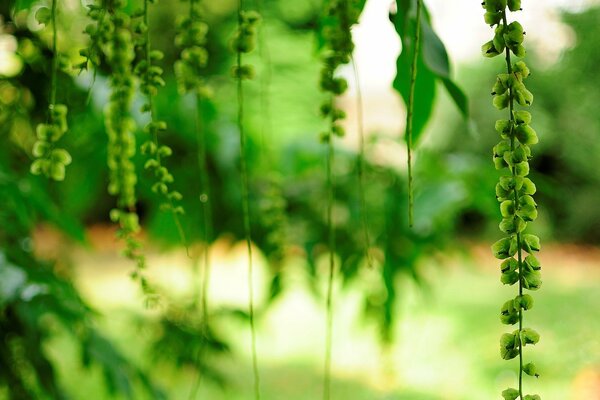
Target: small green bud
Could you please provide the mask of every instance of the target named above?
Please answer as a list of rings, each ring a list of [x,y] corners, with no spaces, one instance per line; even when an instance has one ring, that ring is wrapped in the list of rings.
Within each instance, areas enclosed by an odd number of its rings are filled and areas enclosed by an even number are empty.
[[[72,161],[72,159],[70,155],[66,150],[62,149],[56,149],[54,150],[53,150],[50,156],[50,160],[55,163],[60,163],[64,165],[69,165]]]
[[[538,259],[534,256],[530,254],[525,258],[524,263],[528,266],[533,270],[540,270],[541,268],[541,264]]]
[[[516,400],[519,396],[519,392],[518,390],[513,388],[511,388],[504,390],[502,393],[504,400]]]
[[[542,280],[540,271],[536,270],[528,270],[523,273],[523,278],[521,281],[524,288],[534,291],[539,289],[542,284]]]
[[[519,176],[527,176],[529,173],[529,163],[525,161],[524,162],[518,163],[514,165],[514,173]]]
[[[57,181],[63,181],[65,177],[65,165],[61,163],[52,163],[50,164],[49,173],[49,177]]]
[[[529,112],[525,111],[513,111],[513,115],[516,123],[519,125],[526,124],[530,124],[532,119],[531,115]]]
[[[509,175],[505,176],[501,176],[499,179],[499,183],[505,190],[510,191],[515,190],[516,188],[517,192],[523,185],[524,180],[525,178],[518,176],[514,176]]]
[[[522,85],[522,84],[515,88],[515,99],[517,103],[523,106],[529,106],[532,104],[533,100],[533,95],[530,91],[526,89],[524,85]]]
[[[486,11],[484,15],[484,19],[486,24],[493,26],[494,25],[499,24],[502,19],[502,13],[493,11]]]
[[[493,100],[493,104],[498,110],[502,110],[508,107],[510,99],[510,97],[508,93],[503,94],[494,96]]]
[[[512,51],[514,55],[520,58],[524,58],[526,55],[526,51],[523,45],[519,44],[518,45],[510,46],[509,47],[511,51]]]
[[[507,237],[495,242],[492,246],[492,251],[495,258],[501,259],[505,259],[510,257],[515,254],[510,254],[510,246],[511,238]]]
[[[520,331],[521,338],[521,342],[522,342],[524,346],[528,344],[536,344],[539,342],[540,336],[536,331],[530,328],[525,328]]]
[[[501,336],[500,345],[500,350],[502,359],[508,360],[512,359],[519,355],[518,341],[515,336],[515,333],[510,334],[506,333]]]
[[[490,58],[494,57],[500,54],[496,49],[492,40],[482,45],[481,49],[483,56]]]
[[[520,196],[521,195],[525,195],[523,194],[531,195],[535,194],[536,190],[536,187],[534,183],[528,178],[523,178],[523,183],[522,187],[519,191]]]
[[[515,272],[518,266],[518,262],[517,260],[513,258],[509,258],[501,263],[501,271],[502,273],[511,272]]]
[[[511,45],[515,46],[521,44],[524,39],[524,35],[523,28],[519,22],[515,21],[507,26],[506,32],[504,35],[505,42],[510,46]]]
[[[34,157],[39,158],[45,155],[49,148],[49,144],[47,142],[42,140],[39,140],[35,142],[32,150],[32,155],[33,153]]]
[[[522,232],[526,227],[526,223],[520,217],[516,216],[517,217],[505,218],[500,222],[499,227],[502,232],[509,234],[513,234]]]
[[[47,160],[42,159],[38,159],[33,161],[30,167],[30,172],[34,175],[40,175],[44,173],[47,168]]]
[[[521,10],[521,0],[508,0],[507,3],[509,10],[515,12],[513,11],[517,11]]]
[[[540,239],[536,235],[528,234],[524,234],[522,237],[522,243],[524,250],[530,253],[533,251],[539,251],[541,246],[540,245]]]
[[[525,310],[530,310],[533,306],[533,301],[534,303],[532,296],[528,294],[524,294],[524,295],[517,296],[516,301],[520,306],[522,308]]]
[[[158,155],[161,157],[168,157],[172,155],[172,150],[170,147],[163,145],[158,148]]]
[[[536,133],[534,129],[528,125],[524,124],[522,125],[518,125],[515,130],[515,134],[520,143],[528,145],[536,144],[539,140]]]
[[[506,189],[499,183],[498,183],[495,188],[497,200],[501,202],[510,198],[512,193],[511,191]]]
[[[44,25],[48,24],[50,22],[52,15],[50,9],[46,7],[41,7],[36,11],[35,16],[35,18],[38,23]]]
[[[515,74],[519,74],[523,79],[527,78],[530,74],[530,71],[524,61],[517,61],[513,66],[513,71]]]
[[[499,133],[504,136],[508,136],[511,130],[512,124],[512,122],[508,120],[497,120],[495,124],[495,130]]]

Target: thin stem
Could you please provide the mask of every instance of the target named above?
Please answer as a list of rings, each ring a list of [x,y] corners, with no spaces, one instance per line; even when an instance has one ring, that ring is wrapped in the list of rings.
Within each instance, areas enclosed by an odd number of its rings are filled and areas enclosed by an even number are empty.
[[[57,84],[58,61],[57,34],[57,25],[56,21],[57,11],[57,6],[58,0],[52,0],[51,14],[53,37],[52,46],[53,56],[52,63],[51,82],[50,103],[49,108],[53,109],[56,102]]]
[[[265,17],[263,11],[263,0],[256,0],[256,11],[262,16],[263,21],[258,30],[257,35],[259,55],[263,62],[264,70],[260,78],[260,97],[262,124],[260,132],[261,150],[264,152],[268,150],[269,140],[265,141],[265,136],[270,137],[273,130],[272,125],[271,111],[270,92],[272,77],[272,64],[270,50],[264,32],[266,25]]]
[[[523,327],[523,311],[522,307],[519,307],[519,390],[519,398],[523,400],[523,391],[522,387],[523,375],[523,345],[521,336],[521,332]],[[517,254],[519,270],[519,296],[522,296],[523,292],[523,284],[522,286],[523,275],[521,240],[520,233],[516,233],[517,245]],[[511,87],[508,88],[509,94],[509,120],[511,121],[511,131],[515,121],[513,113],[514,103],[512,89]],[[505,53],[508,74],[512,76],[512,67],[510,50],[507,45]],[[517,213],[519,209],[519,195],[517,189],[513,189],[515,208]],[[514,133],[510,131],[510,142],[511,152],[515,150]],[[506,10],[504,10],[502,15],[504,27],[508,26],[506,14]],[[517,176],[514,166],[509,168],[513,177]]]
[[[240,138],[240,160],[243,218],[248,257],[248,274],[249,304],[249,316],[251,335],[251,343],[252,363],[254,379],[254,392],[256,400],[260,400],[261,396],[260,391],[260,378],[259,374],[256,339],[254,299],[253,274],[252,239],[251,234],[250,214],[249,205],[249,185],[248,170],[245,153],[246,145],[246,136],[243,123],[244,109],[243,84],[241,75],[237,75],[237,95],[238,109],[237,122]],[[239,0],[238,7],[238,29],[241,29],[242,23],[243,0]],[[240,71],[242,66],[242,53],[238,50],[236,59],[237,65],[237,70]]]
[[[421,8],[422,0],[417,0],[416,19],[416,23],[414,41],[414,52],[412,60],[410,85],[407,109],[406,131],[407,139],[408,169],[408,209],[409,227],[413,226],[414,203],[412,161],[412,150],[413,120],[414,102],[415,86],[417,75],[417,68],[420,44],[420,30]]]
[[[367,260],[367,266],[372,269],[373,265],[372,259],[370,253],[370,246],[371,242],[370,238],[367,208],[366,207],[364,173],[366,148],[365,147],[365,139],[364,124],[362,91],[360,86],[358,70],[358,66],[353,56],[351,56],[351,60],[357,93],[357,119],[359,139],[359,151],[357,163],[358,165],[358,175],[360,211],[364,236],[365,255]]]
[[[335,195],[333,168],[334,159],[333,132],[334,121],[332,117],[328,141],[327,168],[326,172],[327,176],[327,219],[329,252],[329,266],[326,299],[326,336],[325,349],[324,372],[323,400],[329,400],[331,389],[331,364],[332,342],[333,318],[333,284],[335,272],[335,232],[333,224],[333,206]],[[334,97],[332,96],[330,101],[332,110],[334,107]]]
[[[195,131],[197,136],[198,158],[198,164],[200,172],[200,194],[199,198],[201,205],[203,217],[202,228],[204,246],[202,250],[203,267],[202,271],[200,297],[200,305],[202,322],[201,333],[201,345],[196,358],[196,364],[198,367],[198,374],[189,396],[190,400],[195,398],[201,383],[201,379],[200,362],[205,349],[209,333],[208,292],[209,288],[211,267],[210,252],[210,245],[212,238],[212,211],[210,201],[210,184],[209,175],[207,171],[206,142],[206,135],[203,134],[202,123],[202,97],[200,93],[196,93]],[[197,290],[194,294],[194,305],[198,296]]]

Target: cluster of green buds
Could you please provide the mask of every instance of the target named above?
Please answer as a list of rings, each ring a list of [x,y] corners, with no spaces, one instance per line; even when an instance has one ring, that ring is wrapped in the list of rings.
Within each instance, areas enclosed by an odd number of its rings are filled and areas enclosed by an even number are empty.
[[[178,83],[179,92],[183,94],[193,92],[206,96],[206,86],[203,77],[203,70],[206,66],[208,61],[208,53],[205,47],[207,39],[208,25],[201,18],[200,12],[196,8],[197,0],[190,0],[190,11],[189,15],[181,18],[177,23],[177,33],[175,39],[175,45],[181,50],[180,57],[174,64],[175,75]]]
[[[533,363],[524,364],[523,347],[535,344],[539,341],[539,334],[532,329],[523,327],[523,313],[533,307],[533,297],[524,290],[538,290],[541,285],[540,263],[534,254],[540,250],[540,241],[538,237],[524,232],[528,223],[537,219],[537,205],[532,196],[536,190],[534,183],[529,179],[531,152],[530,146],[538,142],[537,134],[530,125],[532,117],[529,112],[515,109],[516,105],[531,106],[534,97],[527,89],[524,82],[531,73],[523,61],[511,62],[511,55],[521,58],[526,52],[522,44],[524,36],[523,27],[517,22],[507,23],[507,6],[510,11],[521,10],[521,0],[485,0],[482,4],[485,10],[485,22],[495,27],[494,39],[482,45],[482,52],[485,57],[493,57],[504,53],[506,58],[507,73],[499,74],[492,90],[493,104],[499,110],[508,109],[508,118],[496,121],[495,129],[502,140],[493,148],[493,161],[498,170],[508,171],[507,175],[501,176],[496,188],[496,196],[499,202],[502,219],[499,227],[507,236],[496,242],[492,247],[493,255],[501,261],[501,282],[506,285],[518,285],[518,295],[502,304],[500,313],[501,323],[508,325],[518,324],[518,329],[510,333],[503,334],[500,341],[501,358],[508,360],[519,357],[519,389],[510,388],[503,391],[502,395],[505,400],[540,400],[540,395],[523,395],[522,379],[524,374],[537,377],[539,376]]]
[[[139,281],[148,303],[156,302],[156,295],[141,272],[146,266],[145,256],[141,252],[141,245],[135,236],[140,230],[139,218],[136,209],[136,197],[135,188],[137,181],[137,176],[132,159],[136,152],[135,130],[137,126],[130,113],[135,91],[135,82],[131,67],[135,57],[133,37],[131,31],[131,18],[124,10],[127,4],[127,0],[111,0],[105,5],[106,14],[101,23],[106,25],[106,35],[100,45],[110,72],[110,81],[111,93],[105,111],[105,124],[108,136],[109,193],[117,197],[117,207],[111,210],[110,215],[111,220],[119,225],[117,236],[125,242],[124,255],[136,263],[136,269],[131,276]]]
[[[65,149],[55,148],[55,142],[59,140],[67,130],[67,107],[62,104],[52,104],[50,107],[50,122],[46,124],[38,124],[36,131],[37,140],[34,144],[33,149],[33,154],[36,159],[32,162],[30,170],[35,175],[43,175],[57,181],[62,181],[65,177],[65,167],[70,164],[72,160],[70,155]]]
[[[102,45],[108,41],[114,27],[110,20],[106,17],[108,4],[108,0],[101,0],[99,4],[92,3],[87,5],[87,15],[93,22],[86,25],[83,33],[87,35],[90,40],[88,46],[80,50],[79,53],[85,60],[73,66],[80,72],[88,69],[91,65],[95,73],[101,63]]]
[[[356,7],[352,7],[351,0],[331,0],[326,8],[327,18],[332,21],[331,25],[326,26],[323,31],[327,49],[323,56],[323,65],[320,77],[320,86],[322,91],[331,95],[321,106],[321,113],[324,118],[330,118],[331,123],[330,130],[321,135],[321,140],[327,142],[331,140],[331,135],[344,136],[344,128],[337,123],[345,117],[345,112],[335,106],[334,98],[344,93],[348,87],[347,81],[343,78],[334,76],[338,66],[349,63],[354,49],[350,27],[357,23],[359,14]]]
[[[56,104],[57,80],[57,75],[60,63],[57,45],[57,32],[56,19],[58,0],[53,0],[51,8],[41,7],[36,12],[35,17],[39,23],[45,25],[51,24],[53,29],[52,47],[53,57],[51,76],[51,88],[49,102],[49,119],[48,123],[39,124],[36,129],[36,135],[37,139],[33,146],[32,153],[35,158],[30,167],[31,173],[35,175],[43,175],[51,179],[58,181],[64,180],[66,166],[70,164],[72,159],[69,153],[64,149],[55,147],[56,142],[68,131],[67,119],[68,107],[63,104]]]
[[[239,55],[252,52],[256,46],[257,28],[261,19],[260,14],[255,11],[247,11],[241,10],[239,13],[239,21],[238,28],[234,34],[231,43],[232,51]],[[240,65],[235,65],[232,69],[232,76],[237,79],[253,79],[255,75],[253,65],[237,63]]]
[[[167,129],[167,122],[157,119],[154,104],[154,98],[158,93],[159,88],[164,86],[165,82],[162,77],[163,69],[153,63],[162,59],[164,55],[160,50],[152,50],[149,35],[150,31],[148,18],[149,4],[156,3],[156,0],[144,0],[144,7],[132,15],[136,20],[132,27],[136,34],[135,47],[139,55],[138,60],[134,68],[134,73],[140,80],[140,90],[145,97],[145,101],[140,111],[149,115],[149,121],[144,128],[144,132],[148,135],[148,139],[141,147],[141,151],[147,158],[144,168],[153,172],[156,180],[151,189],[155,193],[165,197],[165,202],[160,206],[164,210],[169,210],[177,214],[182,214],[184,209],[180,206],[175,206],[173,202],[181,200],[182,196],[179,192],[171,190],[169,186],[174,182],[173,176],[163,164],[163,160],[172,155],[172,149],[165,145],[159,145],[158,137],[159,133]]]

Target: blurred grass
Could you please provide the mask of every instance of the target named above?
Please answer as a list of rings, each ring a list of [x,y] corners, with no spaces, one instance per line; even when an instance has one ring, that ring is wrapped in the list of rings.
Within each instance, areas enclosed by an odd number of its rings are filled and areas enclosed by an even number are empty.
[[[422,265],[428,283],[422,289],[409,282],[399,282],[403,300],[399,311],[395,345],[383,349],[379,344],[374,327],[362,319],[358,293],[360,282],[337,294],[334,335],[333,399],[356,400],[410,399],[415,400],[476,400],[498,398],[502,389],[516,384],[517,360],[503,361],[499,355],[499,335],[513,329],[501,325],[498,316],[501,302],[515,295],[515,289],[501,286],[494,261],[485,247],[472,246],[474,257],[467,259],[457,256],[440,258],[439,265]],[[597,249],[547,245],[542,254],[544,287],[533,295],[537,304],[525,316],[525,324],[541,332],[541,343],[525,353],[526,360],[536,362],[542,376],[538,379],[525,377],[526,392],[540,394],[544,399],[598,400],[600,387],[589,388],[600,372],[600,253]],[[311,294],[301,268],[291,263],[287,277],[295,283],[275,302],[259,324],[259,354],[264,398],[276,400],[320,399],[324,319],[322,303]],[[184,368],[178,369],[148,357],[150,332],[140,322],[140,317],[153,318],[155,313],[141,309],[141,300],[134,295],[136,288],[127,278],[128,266],[116,254],[78,253],[78,284],[91,301],[103,314],[102,327],[129,357],[149,370],[171,399],[187,399],[195,377],[194,371]],[[205,381],[195,399],[249,400],[253,398],[247,327],[244,321],[227,319],[219,323],[219,332],[232,343],[232,356],[214,361],[229,382],[224,389]],[[99,371],[88,372],[80,369],[74,345],[60,332],[51,343],[50,349],[58,365],[62,381],[76,399],[114,399],[104,388]],[[237,304],[243,308],[244,259],[239,247],[228,247],[221,243],[213,251],[216,261],[213,287],[219,292],[227,291],[228,284],[236,288],[236,293],[214,293],[213,306]],[[178,253],[150,259],[151,276],[185,296],[185,286],[170,285],[167,278],[190,283],[189,267],[184,257]],[[144,399],[144,393],[137,393],[136,398]]]

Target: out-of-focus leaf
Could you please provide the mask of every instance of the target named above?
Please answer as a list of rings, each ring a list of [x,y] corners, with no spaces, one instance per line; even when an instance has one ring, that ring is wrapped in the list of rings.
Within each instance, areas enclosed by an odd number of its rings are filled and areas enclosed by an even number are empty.
[[[468,117],[468,103],[466,95],[451,79],[451,70],[447,52],[443,43],[431,27],[429,15],[426,6],[422,4],[423,10],[420,23],[421,29],[421,44],[417,64],[417,75],[415,83],[415,93],[413,113],[413,143],[417,143],[424,128],[431,115],[435,99],[435,85],[437,80],[441,81],[464,117]],[[414,35],[416,27],[416,0],[396,0],[397,13],[390,18],[402,43],[402,50],[397,61],[397,73],[393,82],[393,88],[398,91],[406,104],[408,104],[414,47]]]

